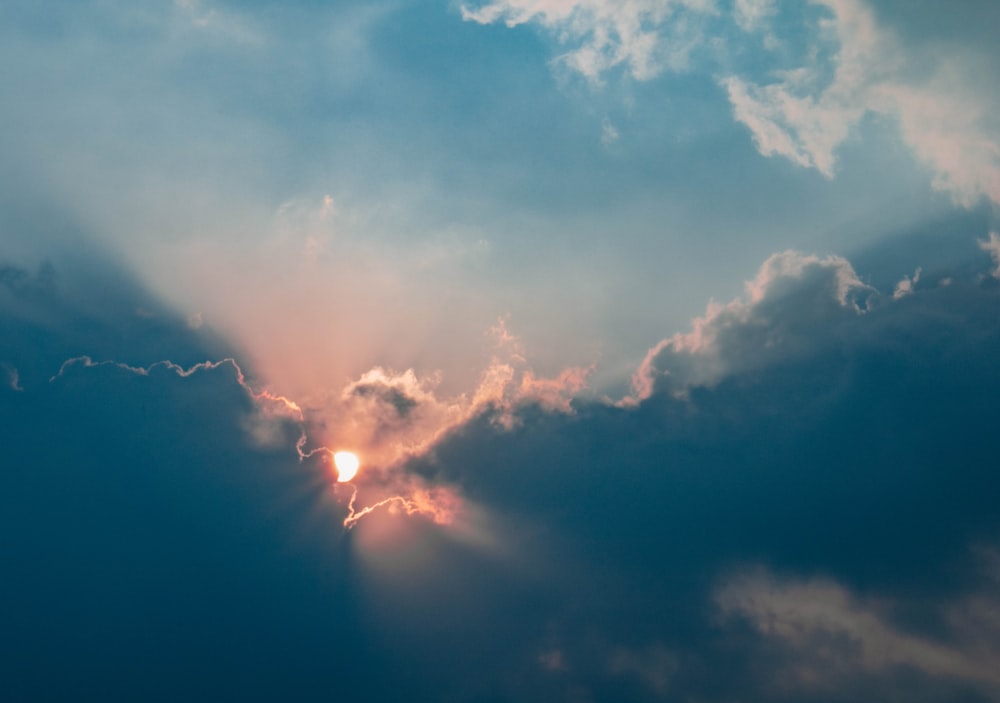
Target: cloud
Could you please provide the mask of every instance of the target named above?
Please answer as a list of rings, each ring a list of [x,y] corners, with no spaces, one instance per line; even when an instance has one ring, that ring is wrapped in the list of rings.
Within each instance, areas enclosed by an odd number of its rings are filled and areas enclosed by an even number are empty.
[[[665,70],[683,70],[687,65],[689,52],[697,43],[697,31],[692,25],[692,19],[700,15],[711,15],[716,12],[714,0],[634,0],[624,3],[601,0],[499,0],[476,6],[461,5],[463,20],[487,24],[502,21],[511,27],[531,22],[537,22],[557,35],[562,44],[580,44],[555,60],[592,81],[596,81],[608,70],[620,67],[637,80],[649,80]]]
[[[829,64],[817,53],[810,63],[777,73],[775,81],[765,84],[752,83],[733,75],[723,80],[736,118],[751,130],[759,151],[766,156],[779,155],[833,178],[837,159],[836,152],[866,115],[873,114],[890,118],[898,124],[901,135],[916,156],[934,172],[934,187],[950,194],[959,203],[970,206],[983,196],[1000,203],[1000,137],[989,96],[977,91],[969,77],[975,65],[951,58],[938,62],[934,70],[925,74],[913,69],[920,64],[916,48],[906,48],[892,32],[882,27],[864,0],[816,0],[831,16],[820,23],[820,43],[826,34],[836,49]]]
[[[772,256],[762,265],[754,279],[745,284],[746,296],[726,304],[710,303],[704,316],[692,320],[692,330],[663,340],[649,351],[633,378],[633,387],[639,400],[647,398],[663,383],[679,392],[693,385],[712,384],[729,375],[748,371],[773,363],[778,359],[788,359],[808,353],[825,341],[838,324],[862,314],[879,300],[879,292],[862,282],[848,261],[838,256],[822,257],[787,251]]]
[[[965,596],[956,602],[936,604],[943,619],[945,632],[937,636],[907,632],[892,622],[893,602],[885,599],[866,599],[829,579],[794,580],[777,578],[766,570],[759,569],[734,578],[721,586],[714,597],[724,619],[744,618],[767,639],[776,642],[785,649],[784,660],[774,674],[779,686],[806,692],[843,690],[843,686],[864,674],[893,675],[921,675],[984,685],[995,694],[1000,692],[1000,676],[993,665],[1000,652],[1000,629],[996,617],[1000,604],[994,594],[996,582],[985,592]]]
[[[639,679],[657,697],[664,698],[668,694],[672,676],[676,673],[678,666],[676,656],[664,647],[655,645],[643,650],[636,651],[625,648],[618,648],[611,656],[608,663],[609,670],[612,675],[633,676]]]
[[[209,32],[228,41],[236,42],[261,47],[266,40],[263,32],[248,21],[247,17],[221,9],[220,3],[202,0],[174,0],[175,14],[182,20],[181,31],[188,28],[183,27],[184,20],[198,31]]]
[[[593,367],[573,367],[565,369],[553,378],[539,377],[531,368],[520,340],[508,331],[505,317],[500,319],[487,333],[493,344],[493,354],[480,374],[479,382],[471,392],[450,395],[439,392],[443,374],[439,373],[419,376],[413,368],[400,372],[376,366],[345,386],[339,394],[311,407],[334,442],[363,453],[368,462],[387,468],[395,466],[407,458],[424,452],[449,431],[476,416],[487,412],[496,423],[509,427],[516,421],[516,409],[525,404],[534,404],[548,411],[572,413],[572,399],[584,391]]]
[[[25,390],[19,385],[19,371],[13,366],[6,363],[0,363],[0,369],[3,369],[7,377],[7,385],[10,390],[17,391],[21,391]]]
[[[160,371],[171,373],[183,379],[199,373],[212,372],[220,369],[231,369],[236,383],[254,403],[254,412],[248,415],[244,422],[249,433],[259,446],[279,446],[288,443],[288,426],[290,422],[300,426],[300,436],[296,446],[300,460],[312,455],[303,454],[303,447],[307,441],[304,425],[305,417],[299,405],[287,397],[275,394],[265,388],[255,392],[237,361],[232,356],[216,361],[204,361],[186,368],[169,360],[157,361],[147,367],[137,367],[111,360],[95,361],[88,356],[80,356],[63,361],[55,375],[50,378],[50,383],[62,379],[77,366],[87,369],[109,367],[132,374],[147,377]]]
[[[83,357],[100,360],[126,358],[136,367],[152,364],[167,355],[182,366],[192,366],[207,358],[224,358],[233,355],[210,328],[177,330],[172,312],[114,265],[94,255],[66,258],[58,267],[46,260],[33,271],[13,265],[0,266],[0,313],[5,321],[4,335],[0,336],[0,360],[18,370],[20,384],[27,387],[46,383],[67,359]]]
[[[603,145],[610,146],[617,142],[620,138],[620,132],[608,118],[602,119],[601,128],[601,141]]]
[[[65,367],[56,382],[46,384],[41,368],[56,373],[68,349],[135,359],[152,352],[205,357],[215,351],[209,337],[195,335],[177,317],[137,318],[134,308],[163,309],[103,266],[89,274],[60,270],[51,274],[49,286],[0,299],[1,352],[26,358],[23,393],[2,393],[0,419],[5,435],[0,479],[0,530],[9,537],[0,546],[5,575],[0,590],[5,603],[3,655],[7,672],[6,695],[15,698],[69,699],[101,690],[110,697],[174,698],[192,694],[222,700],[244,685],[252,695],[311,697],[335,683],[321,661],[342,647],[357,672],[365,666],[340,642],[357,632],[343,612],[330,612],[330,590],[320,596],[301,566],[331,553],[329,537],[300,510],[307,505],[335,525],[343,512],[337,505],[320,510],[325,476],[312,465],[297,462],[293,433],[278,450],[256,446],[242,425],[255,404],[228,365],[192,369],[160,365],[151,369],[78,361]],[[264,672],[272,665],[284,669],[291,681]],[[296,653],[266,644],[285,639]],[[57,661],[62,675],[53,678],[47,666]],[[323,627],[313,624],[322,612]]]
[[[194,687],[212,699],[259,696],[319,700],[337,695],[396,701],[401,689],[417,700],[702,700],[786,701],[990,698],[998,685],[988,664],[997,653],[995,581],[981,563],[999,533],[994,465],[998,287],[960,272],[949,287],[916,287],[902,304],[878,297],[844,258],[783,252],[768,259],[737,301],[716,308],[654,360],[691,385],[683,399],[658,375],[648,395],[626,407],[576,396],[583,370],[542,381],[528,366],[526,350],[502,318],[488,335],[494,352],[480,394],[468,394],[458,416],[434,417],[446,405],[432,379],[382,368],[355,378],[329,400],[351,407],[390,443],[425,422],[433,441],[390,468],[364,467],[355,488],[335,483],[323,460],[298,460],[295,431],[263,444],[246,432],[246,419],[261,402],[241,384],[234,365],[70,363],[52,384],[69,346],[131,360],[164,349],[195,359],[213,358],[181,316],[135,317],[135,308],[160,309],[114,285],[90,291],[97,311],[83,331],[52,312],[67,304],[62,274],[25,309],[25,298],[5,297],[0,317],[23,358],[40,357],[49,373],[22,393],[0,393],[0,423],[9,431],[0,478],[0,554],[6,566],[0,598],[13,605],[5,620],[13,696],[76,697],[93,691],[178,698]],[[673,362],[702,354],[718,362],[710,374],[686,372]],[[310,439],[335,432],[302,407]]]
[[[921,267],[917,267],[912,277],[906,276],[898,282],[893,292],[893,299],[897,300],[912,294],[917,283],[919,282],[922,271]]]
[[[988,253],[993,260],[995,265],[991,275],[995,278],[1000,278],[1000,235],[996,232],[990,232],[988,239],[980,242],[980,248]]]
[[[528,405],[515,412],[520,421],[505,429],[481,415],[454,429],[411,467],[432,482],[456,485],[500,520],[512,519],[533,537],[511,539],[515,553],[555,568],[552,603],[531,655],[541,677],[532,687],[552,698],[625,696],[639,701],[674,696],[708,700],[871,700],[899,694],[916,700],[991,697],[997,684],[991,667],[1000,639],[994,625],[978,553],[970,545],[994,542],[1000,527],[988,495],[995,483],[988,429],[997,420],[991,399],[1000,382],[994,369],[997,291],[968,272],[954,275],[952,286],[914,288],[903,304],[873,290],[845,259],[784,252],[767,260],[743,297],[708,314],[692,332],[670,338],[661,369],[679,369],[676,384],[657,376],[643,399],[619,406],[578,400],[573,415],[548,413]],[[707,371],[692,365],[700,354],[715,362]]]
[[[766,20],[777,14],[778,9],[775,0],[735,0],[733,7],[734,20],[740,28],[747,32],[754,31],[760,28]]]
[[[882,23],[867,0],[814,0],[810,5],[820,10],[821,18],[808,11],[803,19],[767,0],[737,0],[727,9],[706,0],[644,0],[619,4],[598,0],[502,0],[461,8],[464,19],[485,24],[502,21],[511,27],[532,22],[541,25],[571,48],[554,61],[596,82],[611,69],[620,68],[636,80],[650,80],[664,71],[695,70],[705,75],[720,75],[735,119],[749,129],[760,154],[781,157],[833,179],[838,165],[838,151],[869,115],[893,122],[912,153],[932,171],[934,188],[949,194],[957,204],[970,207],[983,197],[1000,203],[1000,125],[995,117],[998,108],[990,91],[983,89],[975,75],[985,70],[980,60],[962,47],[945,52],[929,43],[909,44]],[[746,52],[746,34],[766,30],[765,51],[806,38],[805,60],[770,69],[768,80],[750,79],[732,69]],[[691,67],[690,55],[698,47],[712,48],[710,62]],[[708,27],[706,20],[721,19]],[[779,61],[777,53],[766,61]]]

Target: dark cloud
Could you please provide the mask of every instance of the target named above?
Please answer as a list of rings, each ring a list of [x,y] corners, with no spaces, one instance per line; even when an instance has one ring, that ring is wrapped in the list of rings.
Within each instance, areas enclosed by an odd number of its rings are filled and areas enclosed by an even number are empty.
[[[295,426],[262,444],[247,429],[256,404],[228,364],[182,376],[164,366],[139,374],[119,366],[74,364],[49,383],[65,358],[86,354],[141,363],[157,349],[204,361],[213,346],[146,298],[140,306],[157,317],[127,315],[138,303],[125,286],[91,290],[93,306],[66,300],[59,270],[43,286],[32,273],[13,275],[34,301],[29,316],[21,293],[3,298],[4,357],[15,367],[46,369],[19,393],[0,392],[4,469],[0,474],[3,664],[6,691],[13,700],[75,700],[92,697],[156,700],[532,700],[986,701],[999,690],[990,662],[1000,647],[995,618],[1000,479],[995,472],[1000,292],[992,279],[957,275],[951,285],[921,286],[901,300],[870,290],[842,259],[804,258],[764,268],[738,316],[721,317],[711,350],[719,362],[709,380],[657,386],[647,398],[627,406],[576,400],[568,413],[529,401],[476,414],[407,467],[424,486],[461,490],[464,518],[448,526],[386,506],[343,530],[349,488],[334,486],[320,462],[297,460]],[[359,394],[401,416],[390,383]],[[857,291],[874,303],[855,306]],[[667,373],[675,358],[657,358]]]
[[[272,699],[285,690],[319,698],[317,681],[332,686],[353,657],[340,643],[356,637],[349,610],[337,607],[336,598],[345,597],[344,572],[333,567],[338,552],[323,552],[323,567],[313,568],[317,537],[292,541],[299,506],[307,505],[318,478],[278,451],[253,450],[241,423],[255,409],[229,367],[183,378],[164,368],[143,376],[115,366],[73,367],[50,383],[62,357],[80,353],[142,361],[157,355],[204,359],[214,349],[145,296],[106,273],[90,270],[83,278],[100,283],[82,297],[67,295],[68,282],[58,272],[40,277],[17,271],[17,294],[2,299],[3,357],[13,359],[23,372],[24,393],[6,394],[0,402],[0,423],[4,434],[0,497],[2,596],[4,696],[10,700],[76,700],[87,698],[163,700],[247,698]],[[155,319],[130,313],[138,304],[157,312]],[[350,663],[363,678],[368,659]],[[328,666],[331,650],[341,664]]]
[[[72,357],[86,355],[98,360],[112,359],[138,365],[146,365],[169,357],[184,366],[231,353],[230,348],[209,330],[194,331],[179,323],[171,310],[144,290],[112,263],[93,255],[69,258],[58,265],[45,261],[34,270],[9,263],[0,263],[0,360],[19,369],[22,384],[45,383],[63,361]]]
[[[680,398],[669,385],[631,409],[579,403],[572,417],[525,409],[513,431],[502,433],[484,417],[441,444],[420,470],[457,482],[470,497],[538,528],[563,568],[559,607],[549,614],[554,641],[543,645],[549,662],[558,651],[558,677],[590,690],[595,701],[616,695],[619,674],[639,671],[638,666],[615,666],[616,652],[665,652],[657,684],[627,697],[723,700],[853,700],[900,694],[910,700],[982,700],[997,692],[997,682],[982,673],[985,665],[953,642],[957,635],[944,611],[992,581],[972,547],[996,542],[1000,527],[994,499],[1000,489],[992,437],[1000,379],[994,362],[1000,350],[996,287],[967,280],[878,305],[862,313],[837,303],[837,287],[824,285],[846,262],[818,268],[814,261],[753,305],[736,323],[722,325],[721,358],[756,352],[754,364],[723,365],[709,385],[695,384]],[[858,593],[884,604],[865,615],[872,626],[864,632],[822,621],[804,634],[816,648],[831,638],[847,649],[889,647],[898,640],[921,654],[868,666],[865,659],[846,655],[832,686],[810,687],[805,663],[794,677],[794,657],[809,656],[797,643],[722,618],[711,594],[735,572],[751,565],[775,571],[777,583],[824,574],[844,594]],[[823,609],[822,599],[783,600],[772,592],[777,608],[796,624],[795,607]],[[999,631],[976,635],[996,653]],[[790,343],[767,332],[788,330],[796,324]],[[934,664],[938,657],[951,657],[953,666]],[[832,311],[810,319],[808,309]],[[816,307],[822,289],[830,303]]]

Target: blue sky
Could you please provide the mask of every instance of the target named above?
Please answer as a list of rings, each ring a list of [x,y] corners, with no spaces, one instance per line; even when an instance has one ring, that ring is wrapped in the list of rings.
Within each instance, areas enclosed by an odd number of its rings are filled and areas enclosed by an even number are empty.
[[[1000,685],[988,666],[1000,634],[976,622],[993,609],[998,528],[992,467],[1000,238],[1000,54],[991,30],[1000,18],[993,1],[531,0],[240,3],[209,0],[10,2],[0,9],[0,332],[0,401],[7,433],[4,467],[10,569],[8,648],[18,692],[59,700],[74,686],[138,686],[148,696],[218,699],[221,683],[255,661],[260,696],[330,692],[390,699],[396,685],[432,700],[722,700],[993,699]],[[355,481],[337,483],[332,450],[356,450],[363,466]],[[39,659],[70,672],[66,691],[40,678]],[[108,666],[137,638],[144,643],[119,680]],[[236,638],[246,642],[215,668],[197,663]],[[362,675],[319,665],[313,646]],[[156,695],[151,683],[172,667],[181,673]],[[80,640],[95,645],[90,659],[70,664]],[[36,628],[54,598],[64,610]],[[704,672],[734,661],[723,681]],[[280,657],[269,641],[299,642]],[[313,623],[296,599],[323,613]]]

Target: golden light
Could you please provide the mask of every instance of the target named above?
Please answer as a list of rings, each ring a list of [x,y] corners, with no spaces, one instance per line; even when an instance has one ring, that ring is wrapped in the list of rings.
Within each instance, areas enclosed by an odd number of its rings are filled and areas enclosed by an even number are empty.
[[[333,454],[333,461],[338,474],[338,482],[347,482],[354,478],[358,471],[360,464],[358,456],[352,452],[346,451],[338,451]]]

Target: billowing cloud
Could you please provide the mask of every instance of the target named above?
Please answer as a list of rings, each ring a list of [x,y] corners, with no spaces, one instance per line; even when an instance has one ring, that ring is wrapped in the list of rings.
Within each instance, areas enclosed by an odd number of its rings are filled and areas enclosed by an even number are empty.
[[[996,484],[985,428],[995,420],[990,399],[999,382],[989,360],[995,352],[996,289],[965,275],[946,287],[916,287],[903,304],[873,291],[844,259],[786,253],[771,258],[749,285],[746,298],[720,308],[691,333],[677,336],[654,357],[667,365],[704,354],[715,364],[709,373],[683,369],[677,373],[690,385],[682,398],[661,378],[640,401],[619,407],[580,403],[575,415],[555,416],[523,408],[521,424],[503,432],[484,420],[470,421],[443,440],[417,470],[433,480],[454,482],[498,516],[516,515],[521,523],[552,536],[553,558],[567,570],[533,655],[550,697],[584,691],[596,699],[627,691],[628,699],[651,700],[685,695],[707,700],[857,700],[904,692],[916,701],[993,695],[997,682],[991,666],[999,641],[975,543],[994,539],[1000,525],[984,492]]]
[[[665,383],[678,392],[690,386],[714,383],[726,376],[762,367],[779,359],[790,359],[813,351],[839,323],[865,313],[879,298],[878,292],[861,281],[848,261],[838,256],[821,257],[788,251],[770,257],[761,267],[755,278],[745,284],[746,296],[725,304],[711,303],[703,316],[692,321],[692,330],[663,340],[650,350],[633,378],[633,386],[640,399],[650,397],[659,383]]]
[[[591,368],[570,367],[551,378],[539,377],[531,368],[520,340],[507,330],[507,318],[502,318],[488,331],[494,350],[472,393],[449,395],[440,391],[442,373],[419,376],[412,368],[399,372],[376,366],[349,383],[338,395],[311,406],[330,441],[362,452],[368,462],[384,467],[392,467],[408,457],[423,453],[451,429],[486,411],[499,423],[508,427],[514,423],[516,408],[527,403],[537,404],[548,411],[572,412],[571,400],[586,389]]]

